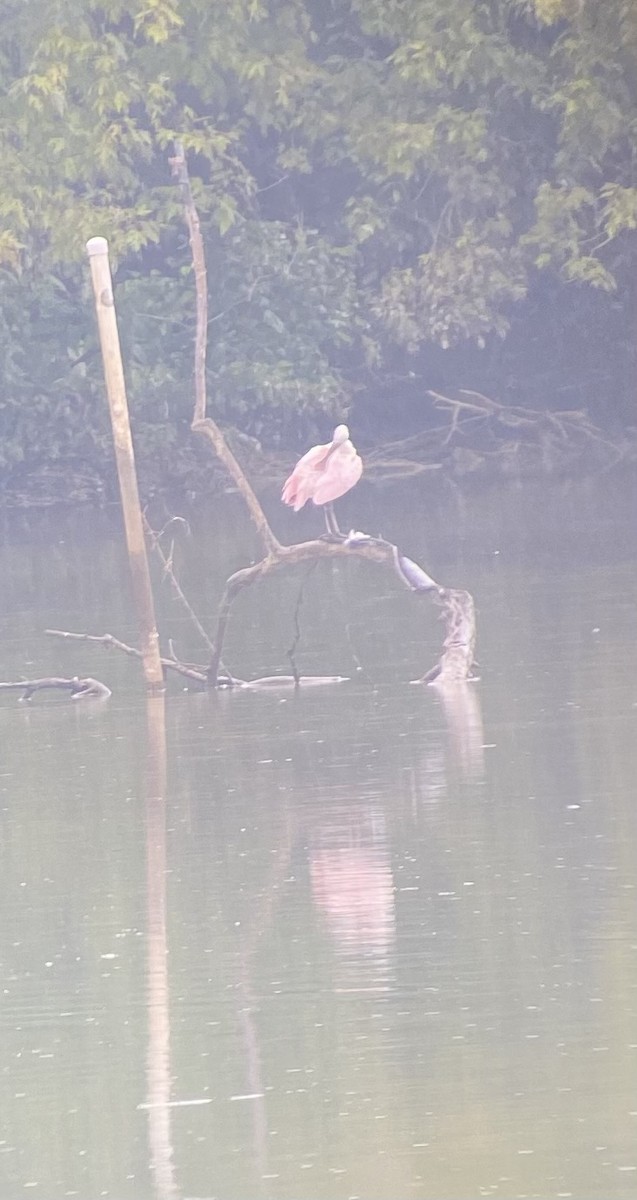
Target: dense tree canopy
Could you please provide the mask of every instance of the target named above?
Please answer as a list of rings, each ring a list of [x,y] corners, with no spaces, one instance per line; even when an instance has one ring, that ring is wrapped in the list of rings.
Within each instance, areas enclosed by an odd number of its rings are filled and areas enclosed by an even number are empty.
[[[144,0],[54,0],[46,5],[0,0],[0,134],[4,167],[0,192],[0,353],[0,466],[10,470],[23,460],[95,459],[103,449],[104,420],[96,342],[86,280],[85,239],[99,233],[108,237],[117,268],[118,302],[138,436],[158,471],[179,472],[179,445],[189,419],[193,315],[191,263],[169,159],[176,136],[185,143],[206,237],[210,287],[210,396],[216,415],[265,440],[304,431],[374,393],[380,414],[397,374],[416,379],[423,395],[431,370],[468,387],[488,369],[500,373],[500,395],[506,394],[507,346],[532,352],[534,343],[554,339],[556,368],[565,369],[559,346],[590,346],[609,363],[630,362],[637,262],[637,8],[630,0],[359,0]],[[611,419],[625,415],[621,393]]]

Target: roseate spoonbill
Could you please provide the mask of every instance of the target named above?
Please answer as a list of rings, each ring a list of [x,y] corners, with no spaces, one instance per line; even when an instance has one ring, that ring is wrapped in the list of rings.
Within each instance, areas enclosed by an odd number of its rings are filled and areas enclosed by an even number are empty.
[[[310,499],[316,506],[324,506],[325,517],[328,534],[342,538],[331,503],[354,487],[360,478],[363,468],[362,461],[350,439],[348,427],[344,424],[336,427],[331,442],[313,447],[299,461],[283,487],[282,501],[298,512]]]

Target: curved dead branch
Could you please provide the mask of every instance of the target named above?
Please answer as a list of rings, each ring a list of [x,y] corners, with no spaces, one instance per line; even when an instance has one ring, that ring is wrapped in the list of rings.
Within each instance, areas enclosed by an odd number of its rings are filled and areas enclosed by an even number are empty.
[[[388,541],[352,532],[344,542],[335,543],[321,538],[287,547],[281,546],[276,554],[270,554],[258,563],[235,572],[228,580],[219,606],[214,648],[207,671],[209,683],[215,686],[228,621],[233,602],[243,590],[284,566],[293,566],[302,562],[355,556],[392,568],[404,586],[413,592],[428,595],[440,604],[448,628],[440,661],[419,681],[425,683],[436,681],[440,683],[472,677],[475,641],[475,612],[472,596],[466,591],[441,587],[420,566],[401,554],[396,546]]]

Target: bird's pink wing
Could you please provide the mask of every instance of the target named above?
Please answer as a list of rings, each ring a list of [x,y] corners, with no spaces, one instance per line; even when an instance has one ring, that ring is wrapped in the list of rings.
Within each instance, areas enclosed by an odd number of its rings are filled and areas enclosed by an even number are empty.
[[[293,471],[284,484],[282,492],[282,503],[292,506],[296,512],[309,500],[313,498],[316,485],[320,477],[321,467],[331,444],[315,446],[305,454],[299,461]]]
[[[329,459],[312,493],[313,502],[317,505],[327,504],[339,498],[356,485],[362,474],[363,466],[360,456],[353,451],[353,446],[348,454],[341,454],[337,450]]]

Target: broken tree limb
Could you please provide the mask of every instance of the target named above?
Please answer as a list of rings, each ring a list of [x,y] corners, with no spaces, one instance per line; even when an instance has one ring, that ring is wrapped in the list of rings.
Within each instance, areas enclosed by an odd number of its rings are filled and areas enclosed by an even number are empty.
[[[73,700],[88,698],[108,698],[111,694],[110,689],[99,681],[91,677],[78,678],[45,677],[39,679],[10,682],[0,682],[0,690],[6,691],[13,690],[21,690],[24,694],[20,697],[21,701],[29,701],[35,692],[46,689],[53,689],[69,691]]]
[[[216,682],[217,688],[255,690],[275,690],[279,688],[290,688],[298,686],[324,686],[348,681],[344,676],[303,676],[285,675],[267,676],[248,681],[240,679],[224,673],[218,675]],[[109,634],[95,635],[81,632],[47,629],[46,634],[64,639],[89,642],[120,651],[126,655],[138,658],[142,656],[140,651]],[[191,680],[205,686],[208,682],[206,667],[181,662],[174,655],[171,648],[172,658],[161,657],[161,662],[166,669],[170,669]],[[0,684],[5,689],[25,688],[33,683],[59,686],[78,683],[89,683],[99,687],[104,687],[95,680],[46,680],[44,681],[26,681],[14,684]]]
[[[97,635],[52,629],[46,629],[45,633],[50,636],[58,637],[63,639],[97,643],[109,649],[117,649],[129,656],[141,659],[143,654],[140,650],[125,643],[110,634]],[[205,670],[201,671],[191,666],[182,663],[178,660],[160,656],[160,662],[163,668],[173,671],[202,684],[206,684],[207,680]]]

